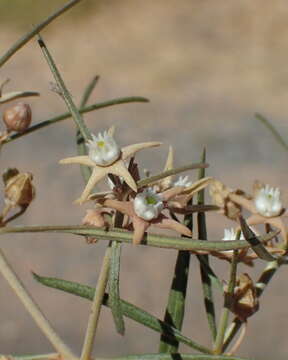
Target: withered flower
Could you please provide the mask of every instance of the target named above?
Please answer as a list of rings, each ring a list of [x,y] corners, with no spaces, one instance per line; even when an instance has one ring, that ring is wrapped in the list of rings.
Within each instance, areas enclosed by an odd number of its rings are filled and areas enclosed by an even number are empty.
[[[252,316],[259,308],[259,303],[256,288],[251,278],[247,273],[243,273],[237,278],[233,296],[232,297],[231,306],[230,310],[242,321],[246,321],[248,317]]]
[[[136,183],[126,167],[124,162],[128,157],[132,156],[137,152],[143,149],[161,145],[161,142],[149,142],[130,145],[120,149],[113,138],[114,128],[112,127],[106,132],[98,134],[98,137],[93,135],[92,140],[89,140],[87,144],[89,151],[88,155],[67,158],[60,160],[60,164],[82,164],[93,168],[91,176],[80,198],[75,202],[81,204],[87,200],[90,193],[96,184],[108,174],[112,174],[123,178],[130,188],[136,192],[137,192],[137,187]]]

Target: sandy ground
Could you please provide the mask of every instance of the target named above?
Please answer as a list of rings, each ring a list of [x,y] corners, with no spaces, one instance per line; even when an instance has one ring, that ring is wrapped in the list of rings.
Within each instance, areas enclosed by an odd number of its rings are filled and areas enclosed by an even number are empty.
[[[283,197],[287,199],[286,180],[286,167],[287,155],[263,126],[254,119],[256,110],[268,116],[283,135],[288,135],[286,112],[288,90],[287,53],[287,3],[283,0],[273,2],[253,1],[156,1],[114,1],[92,8],[82,17],[65,16],[65,21],[58,20],[42,33],[74,98],[78,103],[85,86],[95,74],[100,74],[101,78],[90,102],[101,101],[120,96],[139,95],[150,98],[150,103],[122,105],[87,115],[87,122],[94,133],[115,124],[117,128],[117,138],[121,144],[154,140],[164,142],[162,149],[143,152],[138,158],[142,167],[157,172],[163,167],[169,144],[174,146],[177,166],[199,160],[203,146],[207,147],[210,168],[208,174],[218,177],[232,187],[241,187],[249,191],[254,180],[258,179],[283,188]],[[5,236],[3,249],[26,285],[61,335],[79,352],[89,312],[88,301],[45,289],[31,279],[30,270],[49,276],[61,277],[93,285],[96,281],[105,245],[87,246],[81,238],[56,235]],[[3,147],[1,169],[12,166],[34,173],[37,196],[28,213],[14,224],[78,224],[84,214],[84,207],[72,205],[72,201],[80,194],[83,183],[76,166],[59,167],[59,159],[75,154],[74,127],[73,122],[68,120]],[[121,292],[124,298],[150,311],[159,317],[163,316],[176,254],[172,251],[125,246],[123,250]],[[284,267],[261,301],[260,310],[249,323],[248,334],[239,355],[260,359],[271,359],[271,353],[279,360],[284,359],[288,350],[286,338],[287,320],[286,301],[288,294]],[[12,78],[7,90],[33,90],[42,92],[40,98],[31,100],[35,123],[66,110],[63,102],[50,88],[51,75],[36,42],[32,41],[7,63],[1,70],[1,79]],[[0,353],[34,353],[52,350],[4,281],[0,278],[1,294]],[[157,352],[159,337],[153,332],[127,320],[127,335],[123,338],[114,333],[110,312],[103,308],[95,353],[108,356],[146,352]],[[185,334],[204,344],[209,344],[199,285],[197,262],[193,260],[187,300],[187,318],[184,325]],[[10,22],[0,25],[0,48],[1,54],[40,17],[36,14],[18,30]],[[208,219],[210,239],[221,239],[224,226],[233,226],[227,222],[219,223],[219,217],[213,215]],[[217,271],[222,274],[226,266],[214,260]],[[251,272],[255,279],[264,263]]]

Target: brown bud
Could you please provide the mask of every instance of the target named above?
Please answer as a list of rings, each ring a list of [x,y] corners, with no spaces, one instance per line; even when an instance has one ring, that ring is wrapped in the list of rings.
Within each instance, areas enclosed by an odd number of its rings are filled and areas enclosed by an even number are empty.
[[[5,202],[10,205],[14,207],[14,206],[27,207],[34,198],[35,196],[35,191],[34,187],[32,183],[33,175],[30,173],[19,173],[14,176],[8,178],[5,184]]]
[[[30,106],[28,104],[21,102],[18,103],[12,107],[5,110],[3,114],[3,120],[6,126],[8,132],[12,131],[21,132],[25,131],[30,125],[32,118],[32,114]]]

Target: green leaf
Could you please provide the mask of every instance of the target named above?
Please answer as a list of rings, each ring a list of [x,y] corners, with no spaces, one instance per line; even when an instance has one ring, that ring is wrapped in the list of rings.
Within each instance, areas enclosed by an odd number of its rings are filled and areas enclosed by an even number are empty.
[[[140,308],[124,300],[121,300],[121,306],[123,313],[123,315],[153,330],[170,337],[199,351],[205,353],[212,353],[209,349],[197,343],[181,334],[181,332]],[[46,286],[64,291],[71,294],[85,298],[89,300],[93,300],[95,289],[89,286],[66,280],[48,277],[44,277],[40,276],[35,273],[32,273],[35,280]],[[102,304],[109,307],[109,295],[105,294]]]
[[[217,333],[216,319],[212,285],[211,277],[215,273],[212,271],[207,272],[207,268],[210,268],[209,259],[209,255],[196,255],[199,261],[202,286],[203,296],[205,309],[208,322],[213,341],[215,340]],[[198,238],[202,240],[207,241],[207,234],[206,217],[205,212],[198,212],[197,216],[198,232]],[[202,190],[197,193],[197,205],[205,205],[205,189]],[[205,168],[201,168],[203,169],[199,169],[199,173],[198,180],[199,180],[205,177]],[[202,163],[206,163],[206,149],[204,148],[202,155]],[[215,281],[219,280],[216,277]]]
[[[123,336],[125,332],[125,326],[123,317],[123,313],[121,304],[119,288],[120,263],[121,251],[121,243],[117,241],[112,241],[112,250],[110,263],[109,284],[109,304],[113,317],[117,332]]]

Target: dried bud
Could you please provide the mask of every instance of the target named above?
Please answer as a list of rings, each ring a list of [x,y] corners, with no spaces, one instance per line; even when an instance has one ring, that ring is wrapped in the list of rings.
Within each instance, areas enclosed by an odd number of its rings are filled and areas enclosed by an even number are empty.
[[[18,103],[12,107],[5,110],[3,114],[3,120],[6,126],[8,132],[12,131],[21,132],[25,131],[30,125],[32,118],[32,114],[31,109],[29,105],[25,103],[20,102]]]
[[[35,191],[34,187],[32,183],[33,175],[30,173],[16,173],[15,169],[11,169],[15,171],[15,175],[8,176],[8,178],[3,177],[5,185],[5,200],[6,204],[13,206],[27,207],[35,197]],[[6,173],[10,173],[7,170]]]
[[[231,310],[240,320],[244,321],[258,310],[259,306],[258,297],[257,298],[256,288],[254,285],[252,280],[247,273],[242,273],[239,277],[236,282],[236,286],[234,290],[233,300],[233,304]]]

